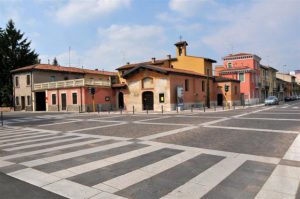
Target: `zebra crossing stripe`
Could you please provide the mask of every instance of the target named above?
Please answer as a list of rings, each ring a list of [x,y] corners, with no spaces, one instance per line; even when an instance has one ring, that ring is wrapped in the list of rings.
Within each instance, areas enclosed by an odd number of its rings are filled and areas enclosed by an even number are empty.
[[[6,135],[0,136],[0,141],[1,141],[11,138],[27,137],[32,136],[30,135],[41,134],[39,135],[43,134],[45,135],[48,133],[43,133],[36,131],[26,131],[28,132],[23,132],[13,133]]]
[[[65,142],[67,138],[68,141],[73,141],[77,140],[82,139],[82,137],[66,136],[61,136],[59,137],[53,141],[47,142],[46,141],[47,146],[48,144],[52,144],[64,142]],[[31,147],[42,146],[46,144],[44,143],[37,143],[39,144],[34,144],[23,146],[14,147],[10,148],[6,148],[5,151],[13,151],[17,150],[31,148]]]
[[[42,133],[42,134],[38,132],[37,133],[33,133],[32,135],[32,133],[28,135],[14,136],[15,137],[10,136],[5,138],[6,139],[1,139],[0,144],[0,146],[4,146],[1,144],[7,144],[13,142],[15,145],[18,142],[29,140],[31,140],[31,141],[37,138],[42,138],[53,137],[53,135],[51,134]]]
[[[58,161],[74,157],[76,157],[91,153],[99,151],[103,151],[112,148],[127,145],[131,144],[131,142],[123,141],[124,142],[120,142],[107,145],[93,148],[89,149],[72,152],[58,155],[41,159],[39,159],[31,161],[21,163],[22,165],[32,167],[41,165],[46,164],[52,162]]]
[[[31,144],[39,143],[40,144],[44,144],[41,142],[46,142],[53,139],[59,139],[60,137],[64,137],[66,136],[58,135],[49,135],[52,136],[48,138],[44,138],[32,140],[21,141],[17,142],[19,141],[12,143],[2,144],[0,147],[0,149],[6,150],[10,150],[8,149],[10,148],[16,147],[23,146]]]
[[[283,165],[277,165],[277,166],[270,177],[266,182],[260,191],[257,195],[256,198],[260,199],[262,198],[266,198],[267,195],[270,198],[295,198],[298,188],[298,186],[300,182],[300,168]]]
[[[3,160],[7,160],[15,158],[25,157],[26,156],[35,155],[43,153],[55,151],[64,149],[68,148],[82,145],[87,144],[92,144],[99,141],[99,139],[95,139],[97,140],[88,141],[79,143],[70,144],[56,147],[44,149],[34,151],[19,153],[6,156],[0,157],[0,161]]]
[[[114,156],[104,159],[96,161],[91,162],[77,166],[69,168],[65,170],[58,171],[50,174],[57,176],[71,177],[77,175],[81,174],[97,169],[117,163],[126,160],[155,151],[162,149],[162,147],[156,147],[151,146],[137,150]],[[67,170],[68,172],[65,171]]]
[[[172,198],[182,198],[197,199],[202,197],[203,196],[210,190],[231,174],[234,171],[243,164],[246,160],[245,158],[241,158],[237,157],[236,158],[228,157],[209,168],[205,171],[192,179],[190,181],[174,190],[162,198],[165,198],[163,199]]]
[[[162,172],[175,166],[185,161],[195,157],[201,153],[199,153],[182,152],[182,153],[176,155],[165,159],[160,161],[146,166],[137,170],[128,173],[123,175],[106,181],[93,186],[94,187],[107,192],[113,193],[126,188],[141,181],[151,177]]]

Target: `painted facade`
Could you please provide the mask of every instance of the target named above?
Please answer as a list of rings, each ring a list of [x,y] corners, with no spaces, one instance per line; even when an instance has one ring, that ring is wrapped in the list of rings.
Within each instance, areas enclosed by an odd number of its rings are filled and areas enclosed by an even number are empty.
[[[246,104],[254,104],[260,102],[260,88],[261,84],[260,77],[260,62],[261,58],[255,54],[243,53],[237,54],[231,54],[223,58],[224,62],[223,61],[223,66],[219,66],[215,68],[215,74],[218,76],[240,80],[240,87],[241,97]]]
[[[183,41],[175,44],[176,48],[176,58],[171,58],[171,56],[167,56],[167,59],[163,59],[157,60],[153,57],[151,61],[131,64],[129,63],[121,67],[117,68],[120,79],[119,83],[127,86],[117,91],[122,93],[121,96],[125,103],[117,101],[121,104],[125,104],[125,108],[131,110],[134,106],[135,110],[139,111],[147,109],[156,111],[160,111],[163,106],[166,111],[174,110],[178,107],[188,109],[192,106],[197,107],[217,105],[217,94],[224,94],[223,92],[219,91],[221,87],[224,91],[224,84],[226,83],[231,86],[235,83],[236,89],[236,96],[232,97],[230,92],[227,93],[228,97],[222,97],[221,106],[227,99],[229,104],[240,104],[240,90],[239,81],[233,80],[228,78],[224,78],[222,83],[217,82],[212,73],[212,64],[216,62],[212,59],[187,55],[187,42]],[[151,78],[152,86],[144,88],[144,81]],[[178,101],[178,89],[182,89],[182,103]],[[147,104],[147,101],[151,101],[152,105]]]
[[[107,109],[109,107],[114,108],[115,102],[115,97],[113,92],[111,89],[111,85],[112,79],[116,78],[116,73],[110,72],[84,69],[69,67],[55,66],[44,64],[38,64],[17,69],[12,71],[12,75],[14,87],[14,98],[15,110],[38,111],[77,111],[79,106],[77,104],[73,104],[72,100],[72,93],[77,93],[77,103],[79,104],[82,111],[86,111],[91,110],[92,105],[87,94],[88,87],[92,87],[96,88],[95,100],[99,107],[102,103],[103,109]],[[61,94],[66,93],[66,108],[62,108]],[[51,104],[52,96],[53,93],[57,93],[57,100],[56,105]],[[102,96],[107,99],[110,98],[110,101],[104,101]]]

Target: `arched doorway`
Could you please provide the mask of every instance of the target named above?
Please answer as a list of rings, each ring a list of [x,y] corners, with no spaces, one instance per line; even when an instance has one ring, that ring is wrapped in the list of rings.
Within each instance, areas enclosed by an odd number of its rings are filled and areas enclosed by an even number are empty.
[[[143,92],[142,96],[143,104],[143,110],[152,110],[154,109],[153,102],[154,101],[153,98],[153,92],[149,91],[145,91],[147,92]]]
[[[118,101],[119,109],[124,109],[124,94],[121,92],[119,92],[118,97]]]
[[[219,106],[223,106],[223,94],[218,94],[217,97],[217,105]]]

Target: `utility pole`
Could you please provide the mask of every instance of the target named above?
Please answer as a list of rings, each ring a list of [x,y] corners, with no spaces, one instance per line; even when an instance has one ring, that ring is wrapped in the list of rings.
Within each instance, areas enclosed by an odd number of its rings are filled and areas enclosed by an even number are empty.
[[[210,71],[208,67],[207,70],[207,82],[206,86],[207,84],[207,88],[206,103],[208,108],[210,108],[210,96],[209,81],[209,75]]]

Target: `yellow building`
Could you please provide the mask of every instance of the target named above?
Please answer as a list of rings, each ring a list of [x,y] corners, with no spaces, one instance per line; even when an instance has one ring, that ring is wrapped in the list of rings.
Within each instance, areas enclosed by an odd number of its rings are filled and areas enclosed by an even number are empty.
[[[116,89],[117,107],[129,110],[134,107],[136,111],[147,110],[154,110],[159,111],[163,106],[165,111],[173,110],[177,107],[185,108],[189,108],[192,106],[205,106],[209,107],[213,104],[217,104],[217,98],[218,92],[216,91],[217,85],[222,84],[223,88],[225,84],[230,85],[235,88],[234,97],[231,98],[233,103],[238,104],[239,96],[239,82],[233,82],[229,79],[225,79],[220,82],[214,77],[212,75],[212,64],[217,62],[216,61],[208,58],[192,56],[187,55],[187,49],[188,43],[185,41],[181,41],[175,44],[176,48],[176,57],[172,58],[169,54],[166,59],[162,59],[158,60],[154,58],[150,61],[125,65],[117,68],[119,76],[119,83],[112,86]],[[223,104],[225,97],[220,93],[218,94],[223,96],[221,99],[218,95],[218,104]]]

